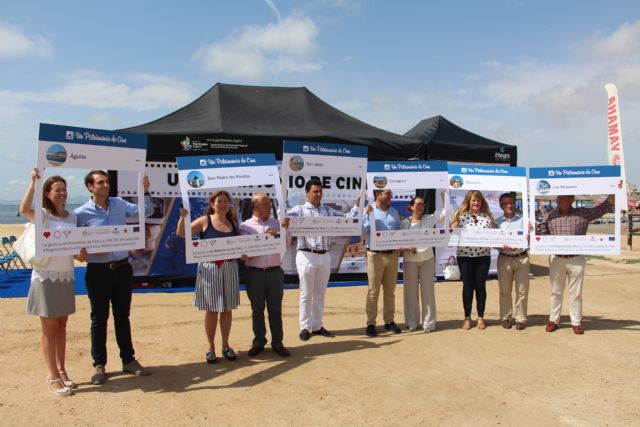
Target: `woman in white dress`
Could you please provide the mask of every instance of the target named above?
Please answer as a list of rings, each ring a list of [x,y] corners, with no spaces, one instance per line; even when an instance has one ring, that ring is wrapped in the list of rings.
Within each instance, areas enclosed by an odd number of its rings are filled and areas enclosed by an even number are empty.
[[[408,248],[403,251],[404,304],[404,313],[406,327],[413,332],[421,326],[426,333],[436,331],[436,307],[434,287],[435,265],[435,260],[432,246],[426,246],[419,248]],[[414,196],[410,202],[408,208],[412,215],[401,222],[401,229],[433,229],[437,223],[443,223],[445,218],[445,210],[431,214],[424,214],[425,208],[425,200],[419,196]],[[420,316],[420,301],[422,306],[422,316]]]
[[[67,375],[65,365],[66,337],[66,326],[68,315],[75,312],[74,274],[74,258],[85,262],[87,258],[87,251],[83,248],[77,256],[51,256],[46,267],[33,268],[26,310],[27,314],[40,316],[42,330],[41,347],[49,373],[47,380],[50,392],[57,396],[69,396],[77,386]],[[76,219],[74,213],[65,210],[67,195],[66,181],[61,176],[52,176],[43,183],[43,208],[44,222],[48,228],[71,228],[76,226]],[[36,182],[40,178],[39,171],[34,167],[30,184],[20,204],[20,212],[31,221],[35,221],[35,213],[32,205]]]

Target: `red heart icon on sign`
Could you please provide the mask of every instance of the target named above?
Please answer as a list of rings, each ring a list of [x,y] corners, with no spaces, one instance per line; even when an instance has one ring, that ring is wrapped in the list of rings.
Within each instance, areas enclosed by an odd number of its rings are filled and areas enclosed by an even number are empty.
[[[536,241],[540,241],[541,237],[540,239],[540,236],[537,236],[535,237]]]
[[[376,235],[378,237],[380,237],[381,233],[379,232],[377,232]]]
[[[44,232],[43,235],[46,239],[47,238],[52,234],[49,232]]]
[[[199,245],[199,242],[195,241],[197,242],[192,242],[193,246],[196,247]]]

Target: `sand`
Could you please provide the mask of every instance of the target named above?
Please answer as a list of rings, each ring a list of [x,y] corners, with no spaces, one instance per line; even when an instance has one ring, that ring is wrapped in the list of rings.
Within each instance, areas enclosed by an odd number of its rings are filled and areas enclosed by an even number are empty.
[[[640,425],[640,408],[637,393],[640,388],[640,317],[637,310],[640,273],[640,242],[634,242],[635,251],[588,261],[584,294],[585,336],[574,335],[568,323],[566,297],[561,328],[552,334],[544,331],[550,305],[547,257],[534,256],[529,304],[529,326],[525,331],[506,330],[499,326],[497,280],[489,281],[486,318],[490,321],[487,330],[462,331],[461,282],[436,284],[438,331],[428,334],[416,332],[393,335],[384,333],[374,339],[364,336],[365,287],[330,288],[326,297],[325,326],[338,335],[333,339],[312,336],[305,344],[298,339],[298,290],[285,291],[283,306],[285,341],[293,356],[285,359],[268,350],[254,359],[246,356],[252,339],[249,303],[243,292],[241,306],[235,311],[231,342],[240,355],[236,362],[220,361],[216,366],[203,363],[206,346],[202,314],[191,306],[192,294],[134,294],[131,319],[137,358],[154,371],[151,377],[135,377],[121,373],[112,326],[109,330],[110,379],[102,386],[90,385],[91,371],[88,297],[77,296],[77,312],[68,319],[67,372],[81,385],[73,397],[59,399],[46,392],[46,370],[39,350],[40,320],[24,314],[25,299],[0,299],[0,425],[470,425],[559,425],[602,426]],[[396,320],[402,325],[402,285],[396,291]],[[11,234],[1,226],[2,235]]]

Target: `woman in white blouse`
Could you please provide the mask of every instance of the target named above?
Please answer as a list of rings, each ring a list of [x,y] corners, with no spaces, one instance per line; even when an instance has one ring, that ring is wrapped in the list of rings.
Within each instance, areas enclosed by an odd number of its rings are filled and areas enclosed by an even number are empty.
[[[426,245],[425,247],[404,249],[403,256],[404,300],[404,307],[405,325],[410,330],[415,332],[421,325],[425,333],[436,330],[436,307],[434,287],[435,261],[432,247]],[[410,202],[408,208],[412,215],[401,222],[401,229],[430,229],[435,227],[437,223],[443,223],[445,216],[445,210],[431,214],[424,214],[425,208],[425,199],[419,196],[414,196]],[[422,306],[422,314],[420,317],[420,301]]]
[[[40,316],[42,332],[41,347],[49,373],[47,380],[50,392],[59,397],[69,396],[77,386],[67,375],[65,365],[66,337],[66,327],[68,315],[75,312],[74,274],[74,257],[80,261],[86,261],[88,255],[86,250],[82,249],[78,256],[51,256],[46,267],[33,268],[26,310],[27,314]],[[76,227],[76,216],[65,209],[67,194],[66,180],[59,176],[52,176],[43,183],[43,217],[47,229]],[[32,205],[36,182],[40,177],[38,169],[32,169],[31,182],[20,204],[20,212],[32,222],[36,219]]]
[[[462,294],[464,313],[463,329],[468,330],[472,327],[471,314],[473,298],[475,292],[478,319],[477,328],[481,330],[486,328],[484,317],[486,301],[486,282],[491,262],[490,247],[470,247],[458,246],[457,251],[457,260],[463,284]],[[471,190],[466,195],[460,207],[451,218],[451,228],[495,228],[496,224],[485,198],[480,191]]]

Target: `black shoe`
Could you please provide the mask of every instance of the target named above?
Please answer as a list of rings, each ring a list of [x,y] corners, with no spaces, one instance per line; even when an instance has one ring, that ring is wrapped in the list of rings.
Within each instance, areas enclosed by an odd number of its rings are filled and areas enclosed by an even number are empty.
[[[392,322],[384,325],[385,330],[393,332],[395,334],[399,334],[402,332],[400,328],[394,323],[396,322]]]
[[[304,329],[300,332],[299,336],[300,340],[305,341],[309,340],[310,336],[310,334],[309,330],[305,329]]]
[[[377,336],[376,328],[375,325],[367,325],[366,331],[366,335],[369,337],[373,337]]]
[[[252,357],[256,356],[263,352],[264,348],[264,346],[262,345],[254,345],[249,349],[248,354],[251,358]]]
[[[320,335],[325,337],[334,338],[335,336],[336,335],[327,330],[323,327],[322,326],[319,330],[315,331],[312,332],[313,335]]]
[[[290,352],[289,351],[286,347],[282,346],[277,346],[279,347],[272,347],[273,351],[282,357],[288,357],[290,356]]]

